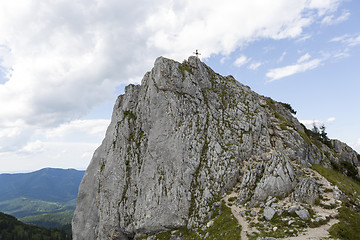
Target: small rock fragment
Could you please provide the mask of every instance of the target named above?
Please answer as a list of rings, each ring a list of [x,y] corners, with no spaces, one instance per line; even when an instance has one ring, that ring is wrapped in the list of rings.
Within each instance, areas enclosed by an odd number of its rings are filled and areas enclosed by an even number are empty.
[[[302,210],[298,210],[294,212],[303,220],[308,220],[310,217],[310,215],[307,209],[300,209]]]
[[[271,220],[275,214],[276,212],[273,208],[269,207],[265,207],[263,214],[263,216],[264,216],[266,220]]]

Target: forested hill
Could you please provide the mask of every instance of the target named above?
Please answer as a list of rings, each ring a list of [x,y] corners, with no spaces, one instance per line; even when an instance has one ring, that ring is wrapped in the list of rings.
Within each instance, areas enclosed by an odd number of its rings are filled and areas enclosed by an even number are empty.
[[[72,169],[62,169],[46,168],[31,173],[9,174],[0,174],[0,211],[14,216],[23,222],[43,227],[55,227],[62,228],[65,226],[70,229],[71,221],[76,204],[77,199],[78,187],[85,172]]]
[[[0,201],[4,201],[22,197],[46,201],[65,203],[71,200],[77,198],[78,187],[84,174],[84,171],[80,171],[73,169],[64,169],[46,168],[31,173],[11,174],[0,174]]]
[[[27,240],[66,240],[71,239],[71,235],[61,230],[54,229],[50,229],[42,228],[25,224],[19,221],[14,217],[0,212],[0,239]]]

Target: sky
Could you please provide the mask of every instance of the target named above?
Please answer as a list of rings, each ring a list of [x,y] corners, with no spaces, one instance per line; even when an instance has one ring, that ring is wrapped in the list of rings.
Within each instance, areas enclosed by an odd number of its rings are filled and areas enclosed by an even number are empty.
[[[310,128],[314,122],[318,125],[324,124],[329,137],[341,140],[360,153],[360,64],[360,1],[352,0],[251,0],[196,0],[140,0],[136,1],[114,0],[54,0],[50,1],[34,0],[0,0],[0,173],[28,172],[47,167],[86,169],[96,148],[101,144],[111,117],[113,105],[118,95],[123,93],[127,84],[140,84],[143,75],[152,68],[156,58],[161,55],[181,62],[198,49],[202,61],[222,75],[232,75],[239,81],[258,93],[289,104],[297,111],[296,117]]]

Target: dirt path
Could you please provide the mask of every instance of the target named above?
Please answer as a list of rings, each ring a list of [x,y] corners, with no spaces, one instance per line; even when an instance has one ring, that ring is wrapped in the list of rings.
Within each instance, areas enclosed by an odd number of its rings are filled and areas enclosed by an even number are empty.
[[[236,218],[239,224],[242,228],[241,235],[241,239],[244,240],[248,240],[247,234],[246,234],[250,229],[250,228],[245,218],[243,216],[242,218],[241,212],[246,209],[235,205],[231,205],[233,206],[230,206],[233,216]],[[225,197],[224,199],[227,204],[230,197],[236,197],[237,195],[237,193],[233,192],[232,193]]]
[[[304,231],[295,237],[291,237],[285,238],[292,240],[314,240],[329,239],[329,230],[331,226],[339,222],[338,220],[333,217],[338,213],[338,208],[332,209],[326,209],[319,206],[312,206],[315,213],[328,217],[332,217],[328,223],[324,225],[320,226],[316,228],[310,228],[304,229]],[[237,197],[238,194],[235,191],[223,198],[226,203],[231,209],[232,213],[237,220],[239,224],[242,228],[241,235],[241,240],[248,240],[247,232],[257,232],[257,228],[251,228],[245,217],[243,217],[241,213],[247,209],[245,207],[236,205],[229,202],[229,198],[233,197]],[[327,204],[335,204],[340,206],[340,202],[333,199],[332,192],[327,192],[322,195],[328,199],[324,202]],[[323,183],[323,188],[328,188],[332,189],[333,187],[327,180],[320,175],[315,173],[317,177],[321,179]],[[281,206],[286,208],[292,205],[288,199],[284,199],[279,202]],[[257,213],[260,209],[252,209]]]
[[[309,228],[303,233],[298,236],[294,237],[287,238],[287,239],[292,240],[313,240],[328,239],[329,235],[329,232],[328,232],[331,226],[339,222],[337,219],[331,219],[328,223],[317,228]]]

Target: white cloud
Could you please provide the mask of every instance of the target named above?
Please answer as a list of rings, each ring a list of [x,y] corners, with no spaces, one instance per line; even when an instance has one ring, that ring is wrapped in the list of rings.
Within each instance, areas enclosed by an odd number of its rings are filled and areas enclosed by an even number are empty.
[[[328,118],[325,122],[325,124],[334,122],[336,119],[335,117],[332,117]]]
[[[306,34],[304,35],[299,37],[296,42],[301,42],[305,41],[313,36],[309,35],[311,34]]]
[[[348,45],[351,47],[355,46],[360,44],[360,33],[358,36],[348,39]]]
[[[283,1],[279,1],[275,4],[268,1],[245,1],[227,0],[224,2],[199,0],[195,3],[192,1],[185,1],[180,4],[169,3],[148,18],[146,25],[141,29],[150,29],[153,33],[147,42],[149,46],[154,46],[168,52],[172,52],[171,56],[183,56],[182,52],[190,52],[198,46],[202,46],[203,50],[203,57],[207,57],[214,53],[219,53],[228,54],[235,50],[238,46],[258,38],[270,38],[277,39],[298,37],[303,31],[303,28],[311,24],[320,15],[327,10],[336,8],[338,3],[335,1],[327,1],[320,3],[316,1],[307,1],[303,0],[294,2]],[[234,32],[233,23],[241,23],[241,27]]]
[[[240,67],[247,63],[250,59],[243,55],[239,57],[234,61],[234,65],[238,67]]]
[[[107,128],[110,123],[110,120],[106,119],[96,119],[94,120],[75,120],[68,123],[63,124],[58,127],[48,130],[45,134],[47,139],[48,138],[59,138],[70,135],[77,134],[77,136],[80,132],[83,134],[95,136],[99,136],[103,137]]]
[[[156,56],[164,55],[181,61],[201,45],[204,59],[213,54],[229,54],[239,47],[259,38],[271,38],[276,39],[293,38],[301,35],[304,27],[308,26],[326,10],[334,9],[339,5],[337,1],[327,1],[323,2],[304,0],[293,2],[282,0],[275,4],[269,1],[247,1],[225,0],[225,2],[199,0],[195,2],[188,0],[178,2],[159,0],[152,2],[143,0],[139,2],[82,0],[76,2],[68,0],[52,2],[37,0],[25,2],[18,0],[1,2],[0,26],[1,66],[11,70],[12,74],[8,82],[0,85],[0,119],[22,119],[30,125],[45,126],[54,126],[77,118],[85,114],[96,105],[106,100],[113,99],[112,95],[116,86],[145,73],[151,66]],[[242,23],[241,28],[234,30],[234,23]]]
[[[334,12],[337,8],[341,1],[342,0],[312,0],[311,2],[310,0],[309,6],[310,8],[314,8],[318,9],[318,12],[320,16],[321,16],[329,12]]]
[[[298,63],[296,64],[278,68],[271,69],[266,73],[266,77],[268,77],[270,82],[286,77],[302,72],[316,68],[321,65],[321,64],[323,60],[319,59],[315,59],[307,61],[305,61],[304,63],[304,59],[298,59],[303,61],[303,62]],[[307,60],[306,58],[308,58],[305,54],[303,57]]]
[[[0,44],[10,50],[7,56],[3,56],[7,66],[12,68],[12,76],[6,84],[0,86],[0,105],[1,109],[0,118],[24,119],[28,124],[42,126],[55,125],[86,114],[92,107],[105,100],[113,99],[113,92],[115,87],[129,78],[145,67],[149,65],[144,58],[144,64],[133,64],[141,59],[140,53],[146,51],[145,41],[135,29],[137,24],[145,21],[147,10],[154,10],[150,4],[147,9],[123,2],[109,2],[105,4],[94,1],[69,1],[55,2],[31,1],[27,5],[17,0],[0,4],[3,11],[0,17]],[[134,12],[127,9],[134,7]]]
[[[250,64],[248,68],[252,70],[255,70],[259,68],[263,63],[261,62],[254,62]]]
[[[88,165],[95,150],[100,145],[96,143],[63,142],[30,142],[28,147],[17,153],[11,152],[0,152],[1,172],[25,172],[37,170],[45,167],[66,168],[85,169]]]
[[[16,169],[20,170],[35,170],[46,166],[49,167],[74,168],[83,169],[88,165],[92,155],[95,150],[100,144],[104,136],[105,132],[110,120],[97,119],[95,120],[77,120],[63,124],[58,127],[45,130],[43,129],[30,129],[27,135],[17,129],[18,124],[14,124],[14,130],[8,132],[8,136],[0,136],[1,145],[6,147],[0,150],[0,162],[2,166],[1,172],[10,172]],[[15,142],[20,137],[27,137],[25,141]],[[8,147],[6,144],[6,140],[11,141]],[[6,131],[0,131],[2,134]],[[31,140],[35,138],[38,140]],[[24,169],[19,169],[21,167]]]
[[[310,59],[312,57],[307,53],[305,54],[298,59],[297,62],[297,63],[301,63],[306,61]]]
[[[358,141],[355,143],[355,145],[358,149],[359,147],[360,149],[360,138],[356,140]]]
[[[303,124],[307,127],[307,128],[312,129],[314,125],[318,126],[318,127],[322,125],[325,125],[325,128],[327,124],[333,123],[336,119],[335,117],[330,117],[326,120],[298,120]]]
[[[360,44],[360,34],[354,35],[345,34],[345,35],[340,36],[332,38],[330,41],[331,42],[341,42],[345,44],[350,47],[353,47]]]
[[[334,58],[339,59],[345,58],[350,56],[349,51],[349,49],[347,48],[343,50],[335,53],[334,56]]]
[[[349,18],[351,14],[350,14],[349,10],[343,10],[342,14],[339,17],[335,18],[336,17],[332,14],[333,15],[328,15],[323,18],[321,22],[323,24],[331,25],[336,24],[338,24],[345,21]]]
[[[39,153],[44,151],[44,143],[39,140],[34,141],[36,142],[29,142],[18,152],[21,153],[25,153],[30,154]]]
[[[358,138],[358,139],[350,143],[349,146],[351,146],[359,155],[360,151],[360,138]]]
[[[317,120],[298,120],[308,128],[313,128],[311,127],[315,124],[316,125],[319,125],[317,124],[321,121]]]
[[[345,35],[335,37],[330,40],[330,42],[341,42],[345,41],[345,39],[349,38],[349,35],[347,34],[343,34]]]
[[[2,120],[1,122],[0,120],[0,152],[15,151],[25,146],[30,139],[35,130],[35,129],[28,125],[22,120],[17,120],[13,122],[9,121]]]
[[[113,0],[46,1],[38,0],[27,1],[12,0],[0,2],[0,66],[6,77],[6,81],[0,81],[0,153],[15,152],[27,146],[29,142],[44,141],[44,136],[41,132],[60,133],[68,129],[61,124],[70,122],[74,128],[76,122],[71,122],[86,115],[90,110],[106,101],[115,99],[114,93],[117,86],[123,83],[134,82],[140,83],[143,74],[150,69],[156,57],[162,55],[181,61],[201,46],[202,57],[206,58],[213,54],[222,54],[226,56],[249,43],[259,39],[276,39],[295,38],[302,36],[304,28],[318,21],[323,15],[333,11],[338,7],[338,0],[303,0],[295,1],[278,0],[275,5],[272,1],[247,1],[227,0],[219,2],[214,0],[185,1],[169,1],[163,0],[151,1],[141,0],[137,1]]]
[[[287,52],[285,51],[284,51],[278,60],[279,63],[283,61],[285,56],[286,56]]]

